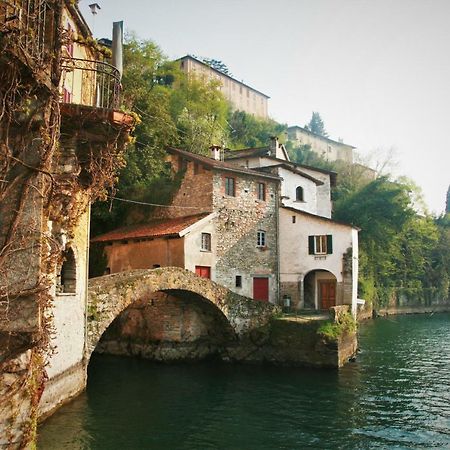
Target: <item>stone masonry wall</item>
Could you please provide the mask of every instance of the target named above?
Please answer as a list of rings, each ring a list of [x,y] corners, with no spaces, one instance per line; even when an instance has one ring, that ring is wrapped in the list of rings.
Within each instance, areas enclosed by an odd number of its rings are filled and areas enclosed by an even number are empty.
[[[219,311],[206,301],[191,293],[185,293],[181,296],[176,296],[160,292],[151,294],[151,298],[131,304],[111,325],[103,335],[97,347],[95,352],[119,355],[131,355],[158,361],[199,360],[216,355],[225,344],[235,339],[235,335],[229,323]]]
[[[232,290],[252,298],[252,276],[269,276],[269,293],[271,302],[276,302],[278,295],[278,284],[277,273],[278,269],[277,196],[277,182],[273,180],[261,179],[254,177],[242,175],[235,177],[236,193],[235,197],[225,195],[225,174],[217,172],[214,176],[214,209],[217,213],[215,224],[218,241],[217,246],[216,281]],[[266,246],[261,248],[257,247],[257,233],[259,229],[266,232]],[[258,183],[265,183],[266,193],[265,200],[258,200],[257,193]],[[236,288],[235,281],[236,274],[242,276],[242,288]]]
[[[203,213],[212,211],[212,171],[200,165],[190,161],[181,162],[178,157],[172,155],[170,160],[174,174],[179,174],[179,172],[185,170],[180,186],[173,198],[171,205],[176,206],[181,206],[181,208],[160,208],[155,210],[151,217],[172,218],[181,217]],[[184,163],[184,169],[180,166]]]

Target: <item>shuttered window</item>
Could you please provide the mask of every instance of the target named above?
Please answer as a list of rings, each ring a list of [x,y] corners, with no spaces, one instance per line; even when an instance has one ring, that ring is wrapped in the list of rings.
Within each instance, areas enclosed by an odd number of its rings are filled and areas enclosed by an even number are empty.
[[[313,235],[308,237],[308,244],[309,254],[316,255],[324,255],[333,253],[332,242],[332,235]]]

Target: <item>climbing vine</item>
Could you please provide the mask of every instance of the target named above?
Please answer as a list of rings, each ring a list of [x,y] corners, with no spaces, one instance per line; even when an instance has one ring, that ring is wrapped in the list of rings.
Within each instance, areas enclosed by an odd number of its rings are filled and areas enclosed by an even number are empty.
[[[21,447],[33,440],[36,426],[37,409],[45,380],[45,365],[53,351],[51,342],[54,331],[52,316],[53,297],[55,274],[62,263],[64,247],[73,239],[74,231],[89,202],[105,195],[105,190],[114,184],[117,170],[124,165],[123,151],[128,139],[129,123],[111,123],[94,108],[77,108],[73,105],[63,111],[60,105],[61,52],[70,36],[62,31],[61,22],[64,0],[38,0],[30,4],[30,10],[22,15],[13,14],[20,1],[0,5],[0,346],[0,433],[6,435],[12,444],[22,438]],[[16,437],[20,419],[18,411],[29,402],[30,421],[21,423],[21,438]],[[92,136],[103,133],[104,139],[93,141],[82,134],[87,127]],[[10,416],[5,423],[1,419]],[[6,384],[6,379],[15,381]],[[2,428],[7,421],[8,428]]]

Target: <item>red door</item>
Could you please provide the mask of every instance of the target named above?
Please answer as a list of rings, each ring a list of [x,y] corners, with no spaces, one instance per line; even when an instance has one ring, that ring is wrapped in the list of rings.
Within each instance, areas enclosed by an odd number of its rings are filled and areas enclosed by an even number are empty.
[[[210,279],[211,277],[211,268],[208,266],[196,266],[195,269],[195,273],[199,276],[201,277]]]
[[[269,299],[269,279],[266,277],[254,277],[253,280],[253,298],[256,300],[264,301],[268,301]]]
[[[328,309],[331,307],[336,305],[336,281],[320,281],[319,283],[320,301],[321,309]]]

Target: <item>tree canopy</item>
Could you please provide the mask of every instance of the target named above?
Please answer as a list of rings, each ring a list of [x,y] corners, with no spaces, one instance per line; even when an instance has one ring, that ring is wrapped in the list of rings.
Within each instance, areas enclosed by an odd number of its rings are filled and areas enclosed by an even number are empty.
[[[328,134],[325,129],[324,123],[319,113],[317,112],[312,112],[312,116],[309,122],[305,127],[307,129],[313,133],[324,137],[328,137]]]

